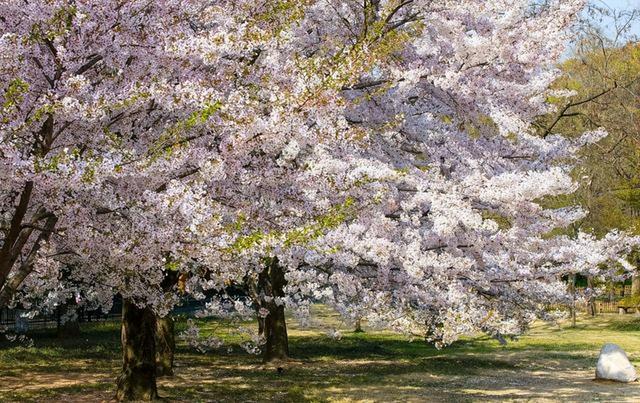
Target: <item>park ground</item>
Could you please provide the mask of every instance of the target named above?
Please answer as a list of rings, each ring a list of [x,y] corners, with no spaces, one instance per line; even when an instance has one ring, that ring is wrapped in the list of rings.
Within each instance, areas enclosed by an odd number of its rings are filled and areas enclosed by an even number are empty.
[[[496,340],[482,336],[466,338],[441,351],[419,341],[410,342],[404,337],[384,332],[354,333],[344,329],[341,340],[330,339],[320,325],[337,325],[336,316],[322,307],[315,307],[316,325],[303,329],[294,320],[290,321],[290,348],[294,360],[283,365],[284,369],[280,374],[274,367],[261,365],[259,357],[246,353],[239,347],[202,355],[181,342],[178,347],[174,377],[159,379],[159,392],[165,401],[280,402],[354,402],[493,401],[497,400],[534,401],[640,401],[640,383],[624,384],[594,380],[595,364],[600,347],[606,342],[615,342],[625,349],[636,366],[640,368],[640,317],[633,315],[605,315],[594,318],[581,317],[574,329],[567,323],[554,324],[539,323],[525,336],[502,347]],[[114,393],[114,380],[120,368],[119,329],[117,322],[84,325],[82,337],[61,339],[45,332],[34,334],[32,347],[0,343],[0,401],[39,402],[79,402],[110,401]],[[204,332],[225,333],[224,327],[214,321],[202,323]],[[227,335],[232,345],[237,336]],[[177,329],[184,328],[184,321],[180,321]]]

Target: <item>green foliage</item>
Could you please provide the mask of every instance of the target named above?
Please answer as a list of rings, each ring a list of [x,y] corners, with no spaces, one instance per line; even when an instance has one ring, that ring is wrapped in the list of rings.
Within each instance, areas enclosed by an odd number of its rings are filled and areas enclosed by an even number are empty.
[[[18,105],[23,99],[29,88],[28,83],[19,78],[16,78],[9,83],[5,92],[4,97],[4,101],[2,105],[3,111],[7,111]]]
[[[333,207],[330,212],[316,218],[314,223],[298,229],[295,229],[287,233],[285,239],[285,246],[290,246],[296,244],[303,244],[320,237],[328,230],[335,228],[344,222],[352,216],[354,212],[353,208],[355,203],[352,198],[347,198],[344,203]]]
[[[228,248],[228,252],[237,253],[256,246],[270,239],[274,240],[279,238],[284,241],[285,246],[290,246],[298,244],[304,244],[321,236],[329,230],[335,228],[353,216],[355,212],[355,200],[351,198],[347,198],[344,202],[333,207],[325,214],[317,216],[312,223],[283,233],[275,231],[270,232],[258,231],[254,231],[247,235],[241,236]],[[238,222],[226,227],[227,231],[240,231],[247,217],[238,217]]]
[[[221,109],[223,105],[220,101],[215,101],[204,105],[201,109],[194,111],[185,118],[172,125],[161,135],[156,144],[152,149],[150,163],[163,156],[170,156],[174,150],[189,140],[183,137],[183,133],[188,133],[196,127],[204,124],[217,112]]]
[[[560,66],[564,73],[554,84],[553,89],[575,91],[575,95],[568,97],[552,97],[548,100],[558,106],[558,112],[541,117],[537,123],[541,133],[559,133],[570,138],[577,138],[586,131],[603,127],[610,135],[594,145],[587,147],[582,151],[580,165],[574,170],[573,177],[581,185],[574,194],[548,198],[542,201],[544,207],[561,207],[578,204],[588,211],[588,216],[570,228],[553,232],[571,234],[577,230],[590,231],[597,235],[602,235],[614,228],[640,233],[640,127],[637,123],[640,117],[640,110],[634,95],[640,90],[640,45],[631,44],[621,48],[607,49],[596,48],[567,61]]]
[[[60,8],[54,12],[52,17],[43,23],[37,23],[32,26],[29,37],[29,41],[34,42],[52,41],[57,37],[63,35],[73,27],[73,20],[76,16],[78,11],[76,5],[70,5],[65,7]]]
[[[636,307],[640,306],[640,295],[635,295],[637,296],[627,296],[623,298],[619,301],[619,305],[621,306],[628,307]]]
[[[497,223],[498,227],[502,230],[510,229],[512,225],[508,218],[495,212],[484,210],[482,213],[482,218],[485,220],[491,220]]]

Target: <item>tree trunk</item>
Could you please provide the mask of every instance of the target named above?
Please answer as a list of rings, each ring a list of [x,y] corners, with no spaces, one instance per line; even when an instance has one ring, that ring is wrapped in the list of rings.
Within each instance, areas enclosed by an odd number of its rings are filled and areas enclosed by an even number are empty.
[[[569,284],[568,285],[569,291],[572,297],[570,309],[571,323],[571,327],[576,327],[576,289],[575,285],[576,281],[576,274],[569,274],[568,279]]]
[[[150,308],[139,308],[130,300],[123,300],[121,337],[123,352],[123,367],[121,375],[117,378],[117,388],[116,399],[120,401],[141,400],[149,401],[157,398],[155,354],[155,338],[156,320],[155,315]]]
[[[264,360],[266,362],[277,360],[287,360],[289,356],[288,339],[287,329],[286,326],[284,306],[278,306],[273,309],[270,309],[269,315],[265,318],[265,331],[264,333],[266,341]]]
[[[164,318],[156,317],[156,335],[155,339],[156,345],[156,374],[158,377],[165,376],[173,376],[173,367],[175,347],[174,322],[173,318],[168,315]]]
[[[636,314],[640,314],[640,309],[637,305],[639,304],[640,300],[640,271],[637,267],[632,276],[631,295],[632,300],[636,305],[635,310]]]
[[[362,319],[358,318],[355,323],[355,328],[354,332],[357,333],[362,333],[364,332],[361,325],[361,320]]]
[[[593,283],[593,277],[591,276],[587,276],[587,287],[589,288],[590,296],[589,294],[588,306],[588,310],[590,315],[592,316],[596,316],[596,308],[595,299],[593,295],[594,286]]]
[[[57,317],[57,338],[69,338],[78,337],[80,334],[79,310],[76,302],[74,298],[71,298],[65,303],[57,307],[56,311]],[[68,320],[63,323],[62,321],[63,313],[69,314],[68,313],[72,312],[72,315],[66,315]]]
[[[268,362],[278,360],[287,360],[289,356],[288,338],[285,315],[285,308],[283,304],[278,304],[275,298],[283,298],[286,282],[283,269],[278,263],[277,259],[273,258],[264,270],[264,275],[259,275],[259,292],[263,299],[263,306],[268,309],[269,313],[264,319],[264,336],[266,341],[263,358],[264,362]]]
[[[631,295],[633,297],[640,296],[640,273],[638,269],[636,269],[632,276]]]
[[[12,270],[14,260],[0,257],[0,264],[5,265],[7,272],[0,275],[5,277],[0,278],[0,308],[6,308],[24,280],[30,274],[33,269],[33,265],[40,249],[43,243],[47,243],[54,229],[57,222],[57,216],[49,215],[44,224],[44,228],[31,247],[26,257],[16,270]],[[8,271],[12,271],[12,275],[8,278]],[[8,241],[5,238],[5,243]]]
[[[156,317],[155,337],[156,359],[155,357],[156,369],[156,377],[173,376],[173,369],[175,349],[175,326],[173,318],[168,314],[164,318]],[[166,270],[164,276],[161,286],[164,292],[168,293],[175,292],[175,286],[179,284],[180,275],[178,271],[174,270]]]
[[[78,319],[77,319],[69,320],[60,324],[57,329],[57,337],[62,339],[67,338],[79,337],[81,333],[80,329],[80,325]]]
[[[258,313],[257,319],[258,323],[258,335],[260,336],[264,336],[265,326],[265,318],[261,317]]]

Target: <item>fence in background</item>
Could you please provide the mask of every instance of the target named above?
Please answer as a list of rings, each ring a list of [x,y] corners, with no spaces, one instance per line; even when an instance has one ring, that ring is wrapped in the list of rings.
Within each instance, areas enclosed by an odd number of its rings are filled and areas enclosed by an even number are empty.
[[[605,313],[620,313],[620,306],[618,301],[612,301],[614,302],[597,300],[594,301],[596,314]],[[590,312],[589,308],[587,303],[580,303],[576,305],[576,310],[583,312]],[[628,308],[627,313],[635,312],[633,308]]]
[[[631,285],[616,285],[615,287],[606,289],[605,292],[598,296],[593,303],[595,304],[595,313],[624,313],[625,310],[621,311],[622,304],[620,303],[625,297],[629,297],[631,294]],[[590,312],[589,305],[586,303],[578,303],[575,308],[579,311],[583,311]],[[581,294],[586,291],[586,287],[576,287],[577,294]],[[626,307],[626,311],[628,313],[635,312],[635,308]]]
[[[58,328],[62,323],[62,319],[61,310],[48,314],[39,314],[32,318],[26,317],[28,310],[4,308],[0,310],[0,328],[11,330],[19,333],[23,333],[29,330],[49,329]],[[121,317],[122,307],[122,303],[121,299],[116,299],[110,311],[106,314],[100,310],[94,310],[90,311],[82,310],[77,311],[79,323],[89,323],[115,321],[119,321]],[[203,309],[205,302],[186,297],[171,313],[175,315],[182,315],[191,316],[197,311]]]
[[[28,330],[34,330],[56,328],[62,324],[62,309],[55,312],[46,314],[39,314],[31,318],[27,316],[28,312],[27,310],[15,308],[5,308],[0,310],[0,327],[22,333]],[[84,310],[77,310],[78,321],[82,323],[97,322],[101,322],[117,320],[121,317],[121,312],[122,306],[121,301],[115,301],[111,310],[107,313],[97,310],[88,311]]]
[[[599,297],[599,299],[618,299],[622,298],[631,294],[631,285],[620,285],[606,291],[604,294]],[[581,293],[587,289],[584,287],[576,287],[576,292]]]

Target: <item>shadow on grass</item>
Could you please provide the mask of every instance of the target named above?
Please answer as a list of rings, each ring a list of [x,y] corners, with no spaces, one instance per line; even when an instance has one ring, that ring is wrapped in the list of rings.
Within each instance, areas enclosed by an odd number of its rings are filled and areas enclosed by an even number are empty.
[[[491,339],[483,338],[457,341],[441,350],[423,341],[408,341],[401,336],[381,337],[374,335],[353,334],[338,341],[334,341],[326,337],[291,337],[292,344],[291,348],[293,356],[305,359],[374,358],[415,359],[427,356],[462,355],[469,353],[480,354],[488,354],[533,351],[544,354],[549,353],[556,353],[562,356],[565,353],[571,353],[572,357],[580,356],[579,352],[593,350],[593,344],[586,342],[542,343],[532,343],[528,341],[511,341],[505,346],[500,346],[498,342]]]
[[[160,379],[160,394],[173,401],[263,401],[294,402],[340,400],[417,401],[434,399],[448,401],[515,399],[592,400],[595,392],[600,400],[618,399],[621,385],[602,385],[591,382],[590,375],[570,373],[591,364],[594,343],[579,337],[585,329],[568,330],[562,343],[557,343],[554,329],[544,329],[543,336],[512,342],[503,348],[493,339],[485,337],[461,340],[441,351],[421,341],[410,342],[400,336],[380,333],[346,334],[339,342],[324,336],[292,336],[289,341],[293,360],[280,375],[274,368],[260,365],[260,358],[245,353],[236,345],[232,354],[198,354],[182,343],[177,347],[176,377]],[[0,347],[0,372],[6,377],[19,378],[39,374],[58,379],[58,383],[39,380],[42,387],[12,391],[8,398],[21,401],[63,400],[65,396],[111,396],[114,376],[120,365],[119,325],[113,324],[83,325],[81,337],[58,339],[53,332],[33,332],[34,346],[27,348],[3,343]],[[604,331],[632,330],[639,322],[603,323]],[[80,382],[74,385],[63,382],[72,380]],[[178,333],[183,324],[177,326]]]
[[[169,399],[204,401],[254,401],[273,400],[286,402],[301,401],[356,400],[392,401],[429,400],[461,401],[483,399],[493,400],[506,398],[591,399],[593,391],[588,391],[584,384],[591,378],[582,378],[580,382],[570,379],[562,380],[562,374],[551,373],[535,377],[532,385],[522,380],[532,376],[527,371],[550,371],[550,359],[557,368],[563,366],[559,362],[572,362],[568,367],[584,365],[591,356],[576,354],[576,350],[587,350],[592,346],[587,343],[574,343],[558,346],[536,345],[514,342],[505,348],[499,347],[494,340],[486,338],[460,341],[441,351],[421,341],[410,342],[398,336],[371,334],[348,334],[338,341],[319,336],[295,336],[290,338],[290,350],[294,359],[281,375],[273,368],[260,366],[258,356],[235,355],[231,364],[230,357],[204,357],[191,354],[184,356],[184,371],[177,371],[178,378],[163,389]],[[611,398],[615,393],[604,390],[598,396]],[[196,368],[200,375],[187,375],[187,368]],[[198,383],[197,388],[182,379]]]
[[[64,386],[52,385],[46,389],[22,390],[16,390],[7,392],[3,395],[0,401],[31,402],[41,402],[44,400],[55,402],[61,401],[61,396],[71,397],[71,401],[81,401],[86,396],[91,395],[95,395],[96,392],[100,392],[100,401],[110,400],[113,395],[111,383],[103,382],[97,382],[95,383],[85,383],[81,385]]]
[[[640,332],[640,318],[635,318],[628,321],[612,322],[605,327],[609,330],[613,331],[636,332]]]
[[[0,368],[9,368],[13,371],[25,370],[42,373],[48,373],[69,370],[70,367],[84,367],[91,366],[91,369],[97,369],[106,370],[111,368],[113,360],[120,360],[120,348],[119,329],[114,323],[83,325],[80,336],[59,338],[54,329],[30,331],[27,335],[32,342],[30,346],[24,343],[4,341],[0,342]]]
[[[605,400],[620,397],[619,385],[595,385],[584,371],[576,377],[571,368],[562,367],[561,360],[575,360],[576,356],[567,351],[554,353],[554,369],[549,367],[549,362],[531,365],[540,356],[534,352],[523,360],[516,356],[464,350],[439,351],[424,345],[407,348],[399,345],[401,341],[383,339],[375,342],[366,342],[357,337],[330,343],[319,338],[297,337],[291,340],[292,353],[297,360],[285,366],[285,373],[279,374],[274,368],[259,366],[257,357],[235,357],[239,360],[231,365],[225,357],[215,357],[210,367],[203,366],[201,359],[190,363],[190,357],[185,357],[185,370],[177,371],[177,378],[163,388],[168,398],[182,400],[209,401],[255,401],[274,400],[283,402],[345,400],[400,401],[438,400],[451,401],[513,399],[540,399],[581,401],[594,399],[593,387],[599,387],[597,397]],[[198,368],[196,376],[186,368]]]

